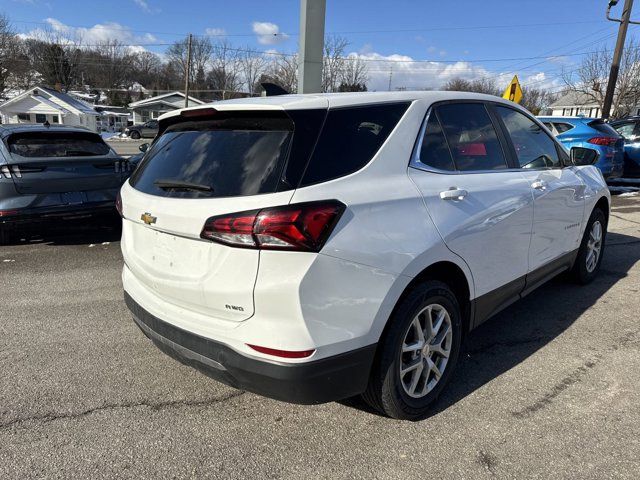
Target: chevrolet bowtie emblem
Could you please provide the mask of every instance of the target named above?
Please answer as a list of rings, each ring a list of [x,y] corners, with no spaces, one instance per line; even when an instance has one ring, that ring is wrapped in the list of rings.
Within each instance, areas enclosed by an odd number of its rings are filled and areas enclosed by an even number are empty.
[[[145,213],[141,215],[141,219],[144,223],[148,225],[153,224],[156,222],[157,218],[148,213]]]

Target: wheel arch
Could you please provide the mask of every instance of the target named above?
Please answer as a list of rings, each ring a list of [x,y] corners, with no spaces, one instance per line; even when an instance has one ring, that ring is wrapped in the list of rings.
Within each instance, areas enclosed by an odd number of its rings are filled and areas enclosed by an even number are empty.
[[[609,199],[605,196],[603,196],[599,198],[599,199],[596,203],[590,214],[591,215],[596,208],[598,208],[602,210],[605,216],[605,217],[608,224],[610,212],[610,204]]]
[[[431,264],[418,273],[408,284],[404,289],[398,298],[384,327],[380,338],[384,337],[391,323],[391,320],[398,307],[407,295],[418,285],[428,280],[436,280],[445,283],[453,292],[457,299],[461,309],[464,333],[468,332],[472,324],[473,307],[471,296],[473,285],[470,284],[470,280],[464,270],[457,264],[449,260],[442,260]]]

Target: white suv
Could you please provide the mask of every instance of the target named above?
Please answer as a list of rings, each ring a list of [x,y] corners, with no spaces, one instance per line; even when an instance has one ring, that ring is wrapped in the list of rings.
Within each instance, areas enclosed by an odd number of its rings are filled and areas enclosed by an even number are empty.
[[[361,394],[375,409],[395,418],[415,419],[423,417],[452,374],[464,334],[563,270],[571,270],[577,280],[588,283],[597,273],[602,257],[611,197],[599,171],[590,164],[597,160],[597,151],[575,148],[568,154],[539,121],[517,105],[492,96],[454,92],[399,92],[287,96],[231,100],[169,113],[160,118],[160,132],[136,171],[122,189],[118,207],[123,218],[123,281],[126,301],[138,325],[163,351],[229,385],[294,403],[319,403]]]

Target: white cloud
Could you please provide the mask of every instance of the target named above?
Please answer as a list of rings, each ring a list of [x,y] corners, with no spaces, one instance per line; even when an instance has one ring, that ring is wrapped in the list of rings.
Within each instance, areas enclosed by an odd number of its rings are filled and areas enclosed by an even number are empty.
[[[286,41],[289,37],[289,35],[279,30],[279,26],[273,23],[267,22],[253,22],[252,27],[253,31],[256,35],[257,41],[263,45],[274,45]]]
[[[133,0],[134,3],[142,10],[147,13],[156,13],[156,11],[152,9],[146,0]]]
[[[416,61],[412,57],[400,54],[384,55],[374,52],[361,52],[359,53],[351,53],[349,57],[362,59],[367,63],[369,80],[368,85],[369,90],[386,91],[389,86],[389,77],[391,72],[391,89],[404,88],[408,90],[439,89],[448,81],[458,77],[470,80],[482,78],[489,78],[495,80],[498,86],[505,86],[512,80],[513,72],[492,71],[480,65],[464,61],[458,61],[453,63],[436,61]],[[528,84],[540,88],[552,88],[558,86],[558,79],[548,77],[543,71],[525,76],[521,76],[521,81],[524,86]],[[433,53],[441,53],[435,47]]]
[[[206,28],[205,31],[205,35],[217,37],[222,37],[226,35],[226,30],[223,28]]]
[[[101,24],[96,24],[91,27],[72,27],[54,18],[48,18],[44,20],[48,24],[48,28],[38,28],[24,34],[19,34],[23,38],[49,39],[52,32],[60,43],[79,43],[82,45],[93,45],[112,40],[117,40],[126,45],[132,45],[131,50],[138,51],[144,50],[144,44],[157,42],[157,38],[153,35],[149,33],[141,35],[135,35],[130,28],[115,22],[108,22]]]

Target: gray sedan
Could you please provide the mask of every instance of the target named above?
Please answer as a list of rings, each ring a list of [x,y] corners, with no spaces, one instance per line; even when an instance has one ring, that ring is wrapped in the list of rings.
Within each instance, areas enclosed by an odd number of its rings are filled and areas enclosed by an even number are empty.
[[[99,214],[114,214],[116,198],[120,187],[130,173],[129,162],[116,154],[99,135],[82,128],[20,124],[0,126],[0,243],[7,243],[12,241],[18,228],[29,226],[37,222],[89,217]]]

